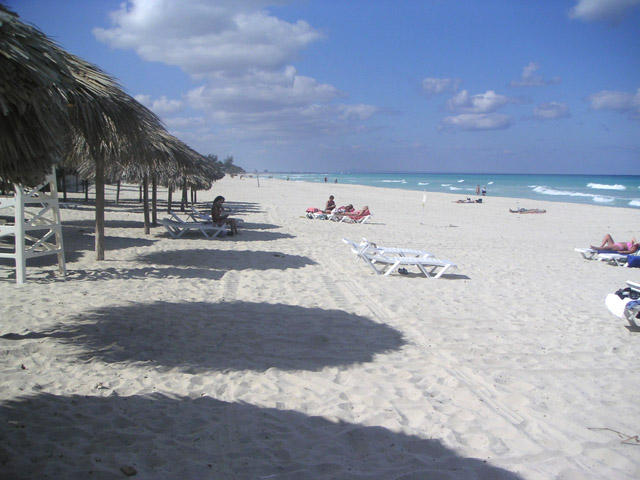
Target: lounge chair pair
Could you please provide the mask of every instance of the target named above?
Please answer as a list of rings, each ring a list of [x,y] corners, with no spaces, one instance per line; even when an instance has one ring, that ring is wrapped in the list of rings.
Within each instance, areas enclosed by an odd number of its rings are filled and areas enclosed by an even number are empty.
[[[170,218],[161,219],[160,222],[167,230],[173,238],[179,238],[188,232],[193,231],[198,231],[202,233],[202,235],[209,239],[214,238],[221,234],[226,233],[226,224],[221,225],[217,225],[212,222],[204,220],[195,220],[193,214],[188,217],[192,220],[186,220],[172,213]]]
[[[627,281],[627,287],[619,290],[614,293],[608,294],[605,300],[605,304],[611,313],[620,318],[627,319],[630,325],[635,328],[640,327],[640,283]]]
[[[430,278],[439,278],[447,271],[451,268],[457,268],[455,264],[446,260],[437,259],[430,253],[425,251],[392,247],[382,247],[369,242],[365,239],[359,244],[343,237],[343,242],[349,245],[358,258],[368,264],[377,275],[381,275],[388,276],[397,269],[401,272],[400,267],[409,266],[416,266],[425,277]]]
[[[590,248],[575,248],[574,250],[582,255],[584,259],[593,260],[597,260],[602,261],[608,263],[612,265],[621,266],[625,265],[628,261],[629,255],[616,253],[616,252],[608,250],[602,250]]]
[[[372,215],[367,209],[367,214],[356,215],[352,215],[343,213],[332,213],[328,215],[328,219],[338,222],[351,223],[367,223]]]

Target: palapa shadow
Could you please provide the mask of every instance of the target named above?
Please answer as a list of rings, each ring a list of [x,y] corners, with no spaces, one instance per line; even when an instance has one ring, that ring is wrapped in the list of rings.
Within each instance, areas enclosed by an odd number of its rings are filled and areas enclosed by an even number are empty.
[[[360,316],[342,311],[277,304],[242,302],[158,302],[106,307],[82,313],[79,317],[65,318],[64,322],[49,331],[36,332],[85,349],[79,355],[83,361],[102,361],[110,363],[137,362],[162,368],[177,368],[189,373],[202,373],[212,371],[244,370],[265,371],[269,369],[318,371],[329,366],[341,366],[370,362],[377,355],[399,350],[405,343],[401,333],[390,327]]]
[[[279,252],[245,250],[241,251],[210,249],[179,249],[169,251],[155,252],[139,255],[136,260],[144,263],[158,265],[166,265],[176,267],[185,267],[206,268],[226,271],[243,270],[295,269],[317,264],[307,257]]]
[[[445,478],[449,480],[483,479],[492,480],[521,480],[521,476],[480,459],[465,457],[446,447],[437,439],[427,439],[394,431],[378,426],[366,426],[307,415],[295,411],[226,402],[205,396],[194,398],[156,394],[145,396],[106,396],[107,390],[97,390],[102,396],[60,396],[44,393],[4,402],[0,407],[0,436],[3,440],[0,451],[4,479],[60,478],[61,473],[73,473],[79,478],[124,478],[121,468],[126,466],[134,468],[138,478],[222,478],[229,479],[272,478],[293,480],[346,478],[407,479]]]

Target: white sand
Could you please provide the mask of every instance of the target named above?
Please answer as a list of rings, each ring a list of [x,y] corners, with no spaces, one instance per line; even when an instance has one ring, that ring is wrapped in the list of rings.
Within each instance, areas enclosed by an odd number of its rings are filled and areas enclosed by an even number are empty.
[[[93,261],[93,209],[63,210],[69,274],[66,282],[55,279],[53,259],[32,261],[25,286],[14,285],[14,271],[5,260],[0,268],[0,478],[126,478],[120,467],[134,467],[137,478],[438,479],[637,479],[640,475],[640,444],[633,437],[640,434],[640,336],[606,311],[603,298],[629,280],[640,280],[640,271],[582,259],[573,249],[599,241],[606,231],[623,241],[638,233],[639,210],[485,197],[484,205],[451,203],[459,196],[429,193],[420,225],[422,193],[346,185],[297,183],[268,179],[224,179],[197,199],[202,202],[222,193],[244,221],[240,236],[207,240],[195,234],[183,239],[170,239],[161,226],[144,236],[139,203],[108,204],[106,262]],[[437,281],[414,274],[378,277],[341,242],[343,235],[358,241],[363,236],[380,244],[425,249],[460,266]],[[372,224],[357,225],[302,218],[306,206],[321,207],[330,193],[339,204],[370,205]],[[510,214],[508,208],[547,208],[543,215]],[[138,196],[136,187],[128,187],[129,200]]]

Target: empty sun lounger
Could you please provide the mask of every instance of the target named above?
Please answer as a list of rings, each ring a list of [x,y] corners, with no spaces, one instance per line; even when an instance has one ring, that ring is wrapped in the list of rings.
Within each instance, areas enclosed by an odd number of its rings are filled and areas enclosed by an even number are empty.
[[[409,266],[415,266],[427,277],[439,278],[447,271],[451,268],[456,268],[455,264],[446,260],[437,259],[427,252],[407,249],[395,248],[386,247],[386,251],[376,249],[379,248],[370,243],[357,244],[347,239],[342,239],[345,243],[349,244],[352,250],[357,256],[368,264],[377,275],[389,276],[393,272],[400,267]],[[395,249],[395,253],[390,251]]]
[[[179,238],[189,231],[199,231],[207,238],[211,239],[216,237],[222,233],[226,232],[226,225],[222,225],[220,226],[213,223],[209,223],[197,221],[186,221],[174,214],[173,213],[171,218],[165,218],[160,220],[160,222],[167,230],[173,238]]]

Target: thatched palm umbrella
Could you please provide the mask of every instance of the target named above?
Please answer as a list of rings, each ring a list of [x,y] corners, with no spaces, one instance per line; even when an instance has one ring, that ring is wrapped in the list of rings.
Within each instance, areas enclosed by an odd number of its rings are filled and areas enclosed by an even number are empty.
[[[148,126],[143,137],[146,147],[129,149],[129,144],[120,144],[120,157],[105,165],[105,176],[113,181],[120,180],[143,185],[145,218],[145,234],[150,232],[148,193],[148,183],[161,184],[171,188],[184,183],[186,178],[189,186],[204,189],[210,188],[213,181],[223,178],[224,173],[204,157],[162,128],[155,126]],[[95,177],[97,164],[92,159],[84,135],[74,135],[71,148],[65,158],[65,164],[72,166],[85,178]],[[152,213],[155,219],[155,200]],[[133,157],[137,161],[130,161]]]
[[[145,159],[149,143],[148,132],[163,128],[159,119],[151,112],[124,92],[115,80],[93,65],[67,52],[53,42],[37,29],[20,22],[17,15],[0,4],[0,107],[2,111],[0,118],[0,178],[8,182],[35,185],[50,171],[53,165],[70,145],[81,145],[82,150],[95,162],[96,204],[96,252],[98,261],[104,259],[104,167],[106,162],[116,159]]]
[[[60,89],[70,89],[73,84],[73,77],[68,69],[63,55],[46,36],[36,29],[20,22],[15,14],[0,4],[0,176],[5,182],[34,186],[43,180],[63,151],[64,131],[68,116],[66,96],[60,95]]]

